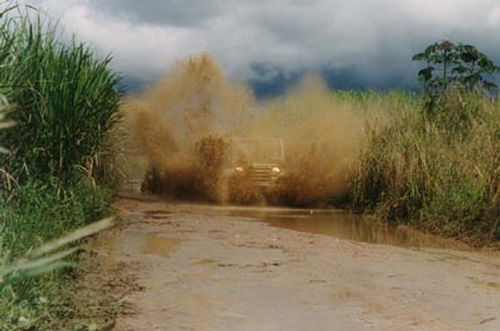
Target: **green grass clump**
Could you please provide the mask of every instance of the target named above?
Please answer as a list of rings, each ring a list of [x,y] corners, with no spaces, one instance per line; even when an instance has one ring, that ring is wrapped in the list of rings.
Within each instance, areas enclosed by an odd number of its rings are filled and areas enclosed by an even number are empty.
[[[381,218],[389,221],[412,224],[434,233],[479,242],[495,240],[500,236],[499,216],[500,210],[500,101],[485,99],[480,95],[451,92],[440,99],[431,114],[419,108],[402,109],[392,112],[392,120],[382,126],[371,127],[367,131],[367,142],[363,149],[351,189],[353,203],[356,209],[375,211]]]
[[[3,229],[3,244],[8,247],[13,257],[17,257],[32,247],[37,246],[49,240],[56,238],[68,231],[85,225],[90,221],[94,221],[107,215],[109,202],[113,199],[114,192],[104,187],[96,187],[83,180],[66,185],[63,193],[58,192],[57,182],[52,184],[39,181],[31,182],[19,187],[0,201],[0,208],[2,212],[0,219]]]
[[[2,264],[6,269],[14,261],[21,259],[33,248],[39,247],[44,243],[62,237],[75,229],[87,224],[90,219],[107,215],[109,212],[104,205],[111,200],[103,198],[109,194],[84,183],[66,188],[67,197],[59,197],[53,192],[56,188],[48,186],[44,183],[33,183],[17,190],[15,195],[7,202],[3,201],[1,207],[0,252],[0,275],[2,271]],[[0,330],[28,329],[33,326],[42,329],[60,328],[58,321],[70,317],[72,307],[68,307],[64,299],[65,284],[73,281],[69,272],[61,268],[69,263],[63,262],[54,263],[47,261],[49,265],[32,270],[26,274],[21,270],[19,275],[15,275],[12,279],[3,279],[0,283]],[[75,250],[70,250],[53,255],[47,255],[48,259],[65,257]],[[36,261],[44,262],[42,258],[37,257]],[[51,272],[55,268],[59,269]]]
[[[56,194],[57,187],[43,182],[33,182],[17,189],[14,193],[0,202],[0,274],[2,270],[2,265],[6,266],[21,258],[32,249],[40,246],[44,243],[59,238],[76,229],[88,224],[89,220],[94,220],[109,214],[107,207],[112,198],[111,192],[101,188],[97,188],[84,181],[65,186],[65,195]],[[64,291],[64,283],[72,281],[71,276],[63,269],[32,277],[24,277],[21,273],[20,278],[6,284],[0,283],[0,330],[27,329],[35,326],[43,329],[48,328],[70,312],[71,307],[65,307],[66,303],[60,298]],[[65,264],[57,264],[54,266],[62,266]],[[53,268],[49,265],[48,271]]]
[[[71,275],[61,268],[71,264],[59,261],[75,251],[71,249],[56,253],[38,253],[31,259],[29,252],[45,243],[59,238],[86,224],[92,219],[106,215],[110,212],[105,207],[112,197],[104,190],[82,182],[66,188],[66,196],[60,197],[54,191],[58,188],[42,183],[31,183],[27,186],[18,188],[13,196],[1,202],[0,229],[0,291],[0,330],[27,329],[34,326],[47,330],[71,309],[60,297],[64,294],[64,284],[72,281]],[[2,275],[12,268],[20,268],[13,274]]]
[[[4,165],[13,176],[19,179],[33,178],[39,176],[54,176],[62,180],[69,179],[84,166],[86,170],[92,170],[112,127],[118,119],[117,114],[120,92],[117,88],[119,77],[109,69],[110,58],[100,59],[85,45],[74,41],[68,44],[58,41],[56,28],[42,23],[41,19],[33,19],[25,16],[19,19],[3,19],[0,29],[0,83],[6,96],[15,107],[10,117],[17,123],[15,129],[3,131],[0,137],[3,145],[12,152],[11,156],[3,159]]]

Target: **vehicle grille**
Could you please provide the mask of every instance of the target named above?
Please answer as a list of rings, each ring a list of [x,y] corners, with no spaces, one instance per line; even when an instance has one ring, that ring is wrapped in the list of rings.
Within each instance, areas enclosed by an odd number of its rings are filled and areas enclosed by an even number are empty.
[[[253,164],[251,169],[251,173],[250,175],[252,182],[253,182],[257,185],[262,186],[266,186],[272,184],[273,178],[272,168],[275,166],[271,164]]]

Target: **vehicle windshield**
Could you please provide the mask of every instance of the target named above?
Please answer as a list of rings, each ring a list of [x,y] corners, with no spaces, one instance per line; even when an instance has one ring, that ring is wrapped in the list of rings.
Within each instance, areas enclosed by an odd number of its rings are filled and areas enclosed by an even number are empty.
[[[284,157],[283,143],[282,139],[234,139],[232,143],[232,149],[233,159],[238,161],[242,159],[251,163],[279,163],[283,161]]]

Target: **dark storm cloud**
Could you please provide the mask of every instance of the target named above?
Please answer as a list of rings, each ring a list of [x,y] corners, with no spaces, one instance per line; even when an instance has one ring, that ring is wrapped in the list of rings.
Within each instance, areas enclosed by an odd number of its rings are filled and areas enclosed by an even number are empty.
[[[140,79],[154,79],[169,69],[175,61],[186,56],[204,51],[211,53],[231,76],[238,79],[249,79],[256,84],[272,81],[287,82],[307,71],[322,72],[333,86],[364,87],[407,86],[413,84],[418,64],[411,63],[411,56],[431,42],[450,39],[474,44],[500,63],[500,2],[496,0],[279,0],[230,1],[226,0],[140,0],[40,0],[35,1],[54,17],[61,18],[62,24],[82,39],[91,43],[104,53],[112,52],[116,59],[115,64],[118,69]]]

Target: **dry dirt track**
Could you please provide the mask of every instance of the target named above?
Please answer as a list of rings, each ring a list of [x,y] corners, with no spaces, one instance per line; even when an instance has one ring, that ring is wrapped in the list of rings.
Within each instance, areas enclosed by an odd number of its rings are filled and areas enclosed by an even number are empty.
[[[361,243],[320,235],[296,232],[221,214],[219,209],[201,206],[171,205],[161,202],[143,202],[124,198],[118,205],[126,224],[115,232],[115,258],[132,268],[143,290],[129,294],[124,300],[137,307],[137,314],[121,316],[116,323],[116,330],[366,330],[500,330],[500,255],[496,253],[489,254],[429,249],[408,249],[390,246]]]

